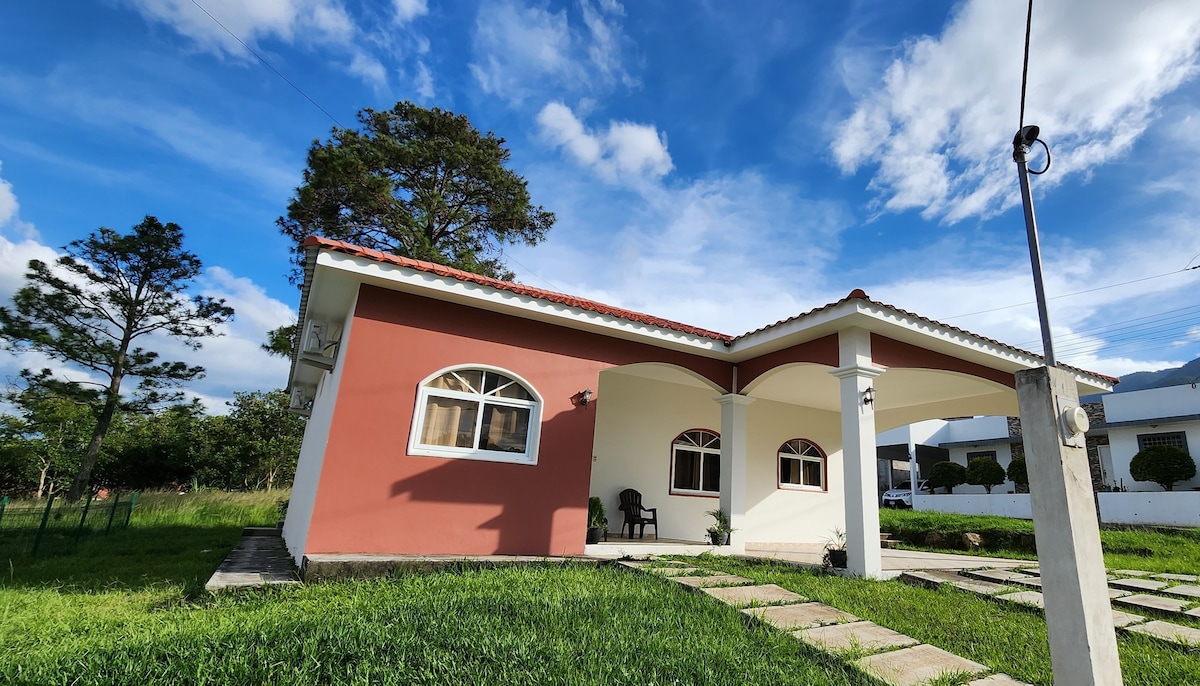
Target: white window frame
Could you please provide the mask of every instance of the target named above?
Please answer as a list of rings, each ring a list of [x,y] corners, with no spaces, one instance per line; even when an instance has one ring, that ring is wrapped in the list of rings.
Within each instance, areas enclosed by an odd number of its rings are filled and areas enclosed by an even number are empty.
[[[506,369],[484,364],[462,364],[441,369],[428,376],[419,383],[408,445],[408,455],[477,460],[528,465],[536,465],[538,458],[543,398],[531,384],[520,376]],[[501,406],[530,409],[530,414],[525,453],[518,453],[472,448],[423,444],[420,440],[423,434],[427,402],[430,396],[479,402],[481,407],[476,417],[473,443],[477,443],[484,414],[484,403]],[[491,372],[504,375],[523,387],[535,399],[531,401],[496,397],[492,395],[433,388],[427,385],[446,373],[467,371]]]
[[[779,489],[813,492],[827,492],[829,480],[827,455],[821,447],[813,441],[803,438],[792,438],[781,444],[777,453],[776,463],[777,469],[777,485]],[[783,481],[782,459],[796,460],[801,462],[801,468],[800,472],[803,477],[803,462],[817,462],[821,468],[821,485],[797,484]],[[807,445],[816,451],[817,455],[808,455],[800,453],[785,452],[785,448],[797,441]]]
[[[703,490],[704,467],[708,459],[714,459],[720,462],[720,442],[721,438],[719,432],[703,428],[692,428],[679,433],[671,442],[671,469],[669,487],[669,495],[676,495],[710,497],[720,497],[720,484],[718,479],[718,490]],[[682,449],[692,452],[698,452],[701,456],[701,463],[699,469],[701,485],[701,489],[684,489],[675,487],[675,477],[677,462],[677,449]],[[708,446],[685,446],[677,444],[679,440],[688,434],[694,432],[701,432],[715,437],[717,447],[713,448],[711,440],[707,441]]]

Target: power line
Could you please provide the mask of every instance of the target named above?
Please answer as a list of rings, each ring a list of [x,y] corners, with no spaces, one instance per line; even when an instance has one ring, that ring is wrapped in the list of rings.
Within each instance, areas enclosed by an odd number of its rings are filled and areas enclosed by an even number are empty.
[[[1051,297],[1047,299],[1053,300],[1065,298],[1146,281],[1182,273],[1193,270],[1200,269],[1200,264],[1174,271],[1127,281],[1074,292]],[[941,321],[945,321],[1010,309],[1036,304],[1033,300],[1020,303],[998,307],[980,311],[940,318]]]
[[[229,29],[196,0],[190,1],[203,12],[223,30],[232,37],[263,64],[308,101],[341,129],[341,123],[311,97],[290,80],[238,36]]]
[[[1150,326],[1155,326],[1170,321],[1200,316],[1200,305],[1162,312],[1113,323],[1077,330],[1057,336],[1060,341],[1070,339],[1079,339],[1105,335],[1120,334],[1140,330]],[[1025,341],[1014,344],[1018,347],[1024,347],[1033,345],[1040,341]]]

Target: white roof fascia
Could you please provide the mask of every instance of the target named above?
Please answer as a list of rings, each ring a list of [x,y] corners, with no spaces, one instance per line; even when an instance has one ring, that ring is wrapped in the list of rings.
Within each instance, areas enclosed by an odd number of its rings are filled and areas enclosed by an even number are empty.
[[[317,265],[355,274],[362,282],[391,290],[406,292],[575,329],[599,333],[612,337],[719,359],[727,358],[727,346],[723,341],[624,319],[487,286],[409,268],[323,249],[318,256]]]

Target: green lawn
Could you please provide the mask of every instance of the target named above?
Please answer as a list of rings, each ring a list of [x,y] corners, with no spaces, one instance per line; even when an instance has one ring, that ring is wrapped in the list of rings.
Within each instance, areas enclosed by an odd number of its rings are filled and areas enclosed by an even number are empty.
[[[917,549],[962,551],[953,549],[965,531],[984,535],[985,545],[980,554],[1032,560],[1036,558],[1033,521],[1002,517],[962,515],[934,512],[918,512],[910,510],[882,509],[880,513],[881,530]],[[1156,572],[1195,573],[1200,569],[1200,531],[1192,529],[1164,529],[1105,527],[1100,531],[1106,566],[1110,569],[1139,569]],[[947,548],[934,548],[922,545],[925,533],[931,531],[941,533],[950,544]]]
[[[272,524],[279,494],[148,495],[140,499],[130,530],[86,537],[74,554],[33,560],[18,555],[0,559],[0,684],[197,683],[606,684],[875,684],[840,660],[818,652],[711,599],[658,577],[613,566],[542,564],[518,568],[461,567],[391,578],[207,595],[201,586],[238,538],[241,526]],[[688,561],[781,585],[1036,684],[1050,684],[1045,624],[1038,613],[1005,607],[961,592],[915,588],[898,583],[842,579],[778,564],[703,557]],[[1119,639],[1128,684],[1200,684],[1200,653],[1133,637]]]

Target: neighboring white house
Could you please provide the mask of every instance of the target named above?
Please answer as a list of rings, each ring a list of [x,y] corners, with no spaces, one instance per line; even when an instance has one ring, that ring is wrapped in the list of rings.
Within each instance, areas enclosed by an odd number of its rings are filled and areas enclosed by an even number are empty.
[[[980,457],[996,460],[1006,471],[1012,458],[1012,437],[1009,432],[1008,418],[1004,416],[982,416],[967,418],[929,420],[898,428],[880,434],[877,438],[881,461],[891,461],[893,472],[900,471],[899,478],[893,473],[893,483],[908,479],[908,465],[885,453],[883,447],[908,444],[917,452],[919,478],[925,478],[934,462],[949,460],[967,466],[970,460]],[[953,488],[955,494],[986,493],[985,487],[964,484]],[[1014,484],[1007,482],[993,488],[993,493],[1006,493],[1014,490]],[[881,476],[881,487],[887,486]],[[881,473],[887,470],[881,466]]]
[[[1200,450],[1200,389],[1189,385],[1182,385],[1102,396],[1106,421],[1103,428],[1108,431],[1109,451],[1101,451],[1101,460],[1110,486],[1114,484],[1128,491],[1162,491],[1161,487],[1155,483],[1134,481],[1130,473],[1130,461],[1141,449],[1155,445],[1173,445],[1181,448],[1195,458]],[[1200,477],[1174,485],[1176,490],[1200,489]]]

